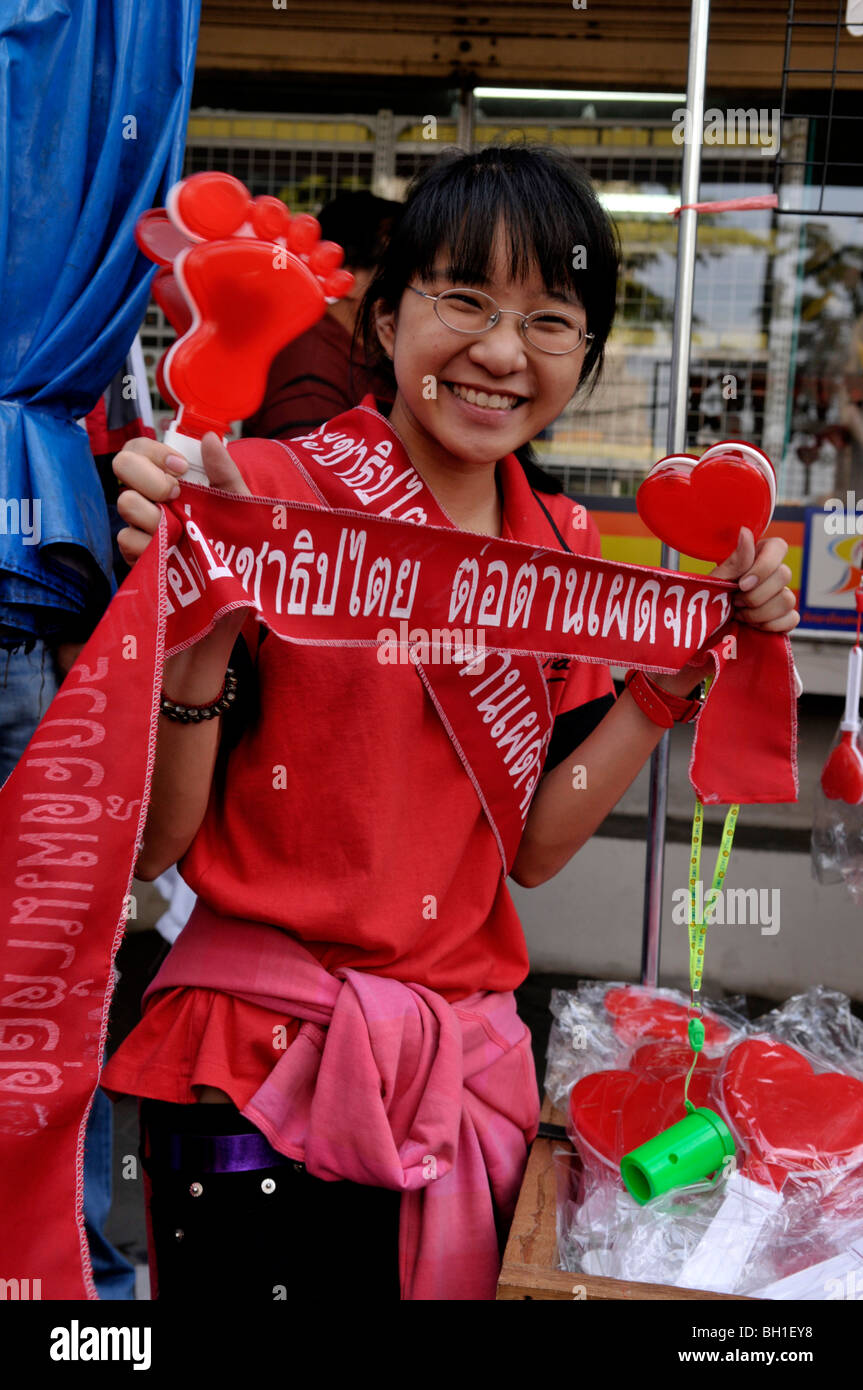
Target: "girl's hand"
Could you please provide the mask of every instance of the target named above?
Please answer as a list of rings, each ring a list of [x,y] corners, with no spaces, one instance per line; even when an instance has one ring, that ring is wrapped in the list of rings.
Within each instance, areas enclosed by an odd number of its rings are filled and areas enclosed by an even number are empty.
[[[177,480],[182,477],[188,466],[170,447],[146,437],[132,439],[114,458],[112,465],[115,476],[128,487],[118,497],[117,508],[120,515],[129,524],[117,534],[118,545],[125,562],[131,567],[146,548],[158,528],[161,515],[160,504],[177,497],[180,492]],[[207,432],[202,441],[202,463],[212,486],[240,495],[251,495],[235,463],[215,432]]]
[[[737,546],[730,556],[709,573],[710,578],[738,580],[738,592],[733,595],[734,618],[762,631],[784,633],[792,631],[801,620],[793,593],[787,586],[791,573],[789,567],[782,562],[788,548],[787,542],[779,538],[762,539],[756,547],[752,532],[743,526],[739,532]],[[686,696],[700,680],[714,672],[712,660],[697,668],[691,665],[672,675],[656,674],[651,676],[655,683],[675,695]]]
[[[800,617],[793,592],[787,586],[792,572],[782,561],[788,549],[787,542],[777,537],[761,540],[755,545],[752,532],[743,526],[739,533],[737,546],[730,556],[710,573],[709,577],[724,579],[737,579],[739,592],[733,596],[735,618],[761,631],[785,633],[792,631],[799,623]]]

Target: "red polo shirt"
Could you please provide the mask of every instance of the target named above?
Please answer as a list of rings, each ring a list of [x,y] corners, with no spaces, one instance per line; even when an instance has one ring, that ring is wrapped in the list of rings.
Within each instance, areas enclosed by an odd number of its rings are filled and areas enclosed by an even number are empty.
[[[292,933],[330,970],[345,966],[426,985],[453,1002],[477,990],[509,991],[521,984],[530,969],[525,938],[481,804],[413,666],[380,664],[376,649],[340,649],[290,644],[268,632],[257,653],[261,703],[260,718],[219,763],[201,829],[178,867],[193,890],[219,913],[261,921]],[[287,1025],[289,1042],[299,1026],[292,1020],[211,990],[179,987],[151,998],[144,1017],[107,1064],[101,1080],[106,1090],[180,1102],[194,1099],[193,1086],[222,1088],[242,1109],[282,1054],[274,1049],[274,1030]],[[545,671],[555,724],[546,770],[569,754],[603,717],[615,699],[611,677],[606,665],[548,660]],[[601,554],[594,521],[565,494],[536,494],[514,455],[497,464],[505,502],[502,536],[517,539],[526,516],[548,528],[549,547],[557,547],[554,527],[574,553]],[[242,441],[231,450],[252,492],[277,498],[289,463],[277,446]],[[252,644],[262,630],[252,616],[244,631]]]

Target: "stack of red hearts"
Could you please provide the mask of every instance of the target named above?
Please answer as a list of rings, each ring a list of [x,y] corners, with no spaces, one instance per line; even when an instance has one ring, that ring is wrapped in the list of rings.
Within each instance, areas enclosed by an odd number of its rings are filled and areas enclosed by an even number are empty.
[[[627,1045],[634,1045],[647,1037],[687,1043],[688,1012],[685,1006],[672,996],[677,992],[653,990],[635,986],[612,987],[604,995],[604,1010],[611,1018],[615,1034]],[[709,1010],[705,1010],[703,1016],[705,1028],[705,1046],[711,1053],[727,1046],[735,1037],[734,1030]]]
[[[683,1101],[684,1079],[693,1057],[686,1043],[661,1040],[644,1043],[635,1050],[626,1069],[605,1070],[585,1076],[573,1087],[570,1098],[570,1117],[573,1136],[586,1167],[596,1158],[613,1170],[617,1170],[624,1155],[685,1116]],[[689,1097],[696,1106],[715,1106],[714,1084],[721,1057],[702,1056],[689,1086]]]
[[[620,1043],[626,1067],[593,1072],[577,1082],[570,1093],[569,1129],[586,1169],[598,1178],[613,1176],[619,1181],[619,1164],[623,1155],[684,1117],[684,1079],[694,1057],[687,1042],[688,1010],[673,991],[654,990],[637,986],[611,987],[604,994],[602,1007]],[[725,1023],[710,1010],[704,1010],[705,1049],[700,1056],[688,1092],[694,1105],[717,1106],[716,1079],[723,1052],[741,1037],[741,1031]]]
[[[723,1114],[738,1141],[740,1165],[754,1181],[780,1190],[790,1172],[802,1179],[820,1177],[825,1191],[841,1179],[845,1202],[855,1205],[858,1186],[863,1193],[863,1081],[837,1071],[817,1072],[805,1053],[765,1035],[736,1040],[732,1030],[706,1011],[706,1045],[696,1064],[688,1094],[695,1106],[707,1105]],[[621,1157],[684,1117],[684,1079],[694,1056],[686,1043],[687,1009],[671,1000],[635,988],[609,990],[604,1006],[622,1043],[635,1047],[625,1068],[594,1072],[581,1078],[571,1090],[569,1108],[570,1130],[587,1170],[598,1178],[618,1177]]]
[[[747,1153],[747,1172],[752,1179],[780,1190],[789,1173],[821,1175],[830,1188],[838,1175],[850,1175],[863,1164],[863,1081],[839,1072],[816,1072],[807,1057],[795,1048],[766,1037],[752,1037],[729,1051],[719,1082],[720,1107]],[[858,1176],[863,1185],[863,1171]]]

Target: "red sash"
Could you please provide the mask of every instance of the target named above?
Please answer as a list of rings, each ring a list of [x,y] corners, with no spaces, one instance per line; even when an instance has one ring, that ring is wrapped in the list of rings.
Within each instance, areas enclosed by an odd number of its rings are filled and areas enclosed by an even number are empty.
[[[387,608],[387,588],[397,589],[401,573],[406,588],[417,580],[418,562],[405,559],[395,574],[385,557],[369,567],[365,583],[363,609],[378,617],[378,633],[388,633],[382,655],[394,658],[406,647],[480,800],[507,873],[514,859],[552,732],[552,713],[539,655],[527,653],[518,661],[510,651],[471,659],[471,648],[492,618],[502,619],[509,573],[506,563],[490,560],[492,583],[482,597],[470,594],[472,566],[460,561],[441,629],[449,635],[433,645],[433,631],[412,626],[408,604],[392,601]],[[365,403],[325,425],[282,446],[295,465],[311,502],[427,526],[457,529],[413,465],[398,436],[378,412]],[[512,568],[519,584],[518,609],[531,600],[521,569]],[[343,527],[342,557],[350,551],[349,530]],[[458,661],[440,659],[452,655],[449,637],[455,638]]]
[[[148,803],[164,657],[197,641],[228,609],[252,607],[278,640],[344,646],[378,646],[392,639],[415,649],[439,636],[417,668],[482,802],[505,867],[512,863],[551,732],[550,710],[538,656],[564,656],[662,671],[678,670],[698,652],[709,649],[718,674],[696,726],[691,777],[704,802],[796,801],[795,702],[790,642],[732,622],[728,582],[647,569],[459,531],[439,508],[383,416],[361,406],[289,446],[299,470],[284,481],[316,497],[316,505],[290,498],[237,497],[189,486],[165,510],[157,536],[118,591],[0,794],[2,886],[7,896],[0,1001],[0,1177],[4,1233],[2,1278],[41,1279],[43,1298],[96,1297],[82,1217],[84,1130],[101,1065],[116,953],[123,935],[132,878]],[[439,660],[455,629],[484,634],[485,663]]]

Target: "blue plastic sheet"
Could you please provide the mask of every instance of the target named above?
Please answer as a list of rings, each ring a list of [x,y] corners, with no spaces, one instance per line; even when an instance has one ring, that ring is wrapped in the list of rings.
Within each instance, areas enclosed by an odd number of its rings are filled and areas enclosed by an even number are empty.
[[[154,267],[136,248],[133,237],[136,220],[148,208],[163,205],[168,190],[181,175],[200,14],[200,0],[0,0],[0,527],[0,646],[12,648],[62,634],[64,623],[90,606],[102,608],[113,590],[111,533],[106,505],[86,432],[76,421],[90,412],[123,362],[145,313]]]

